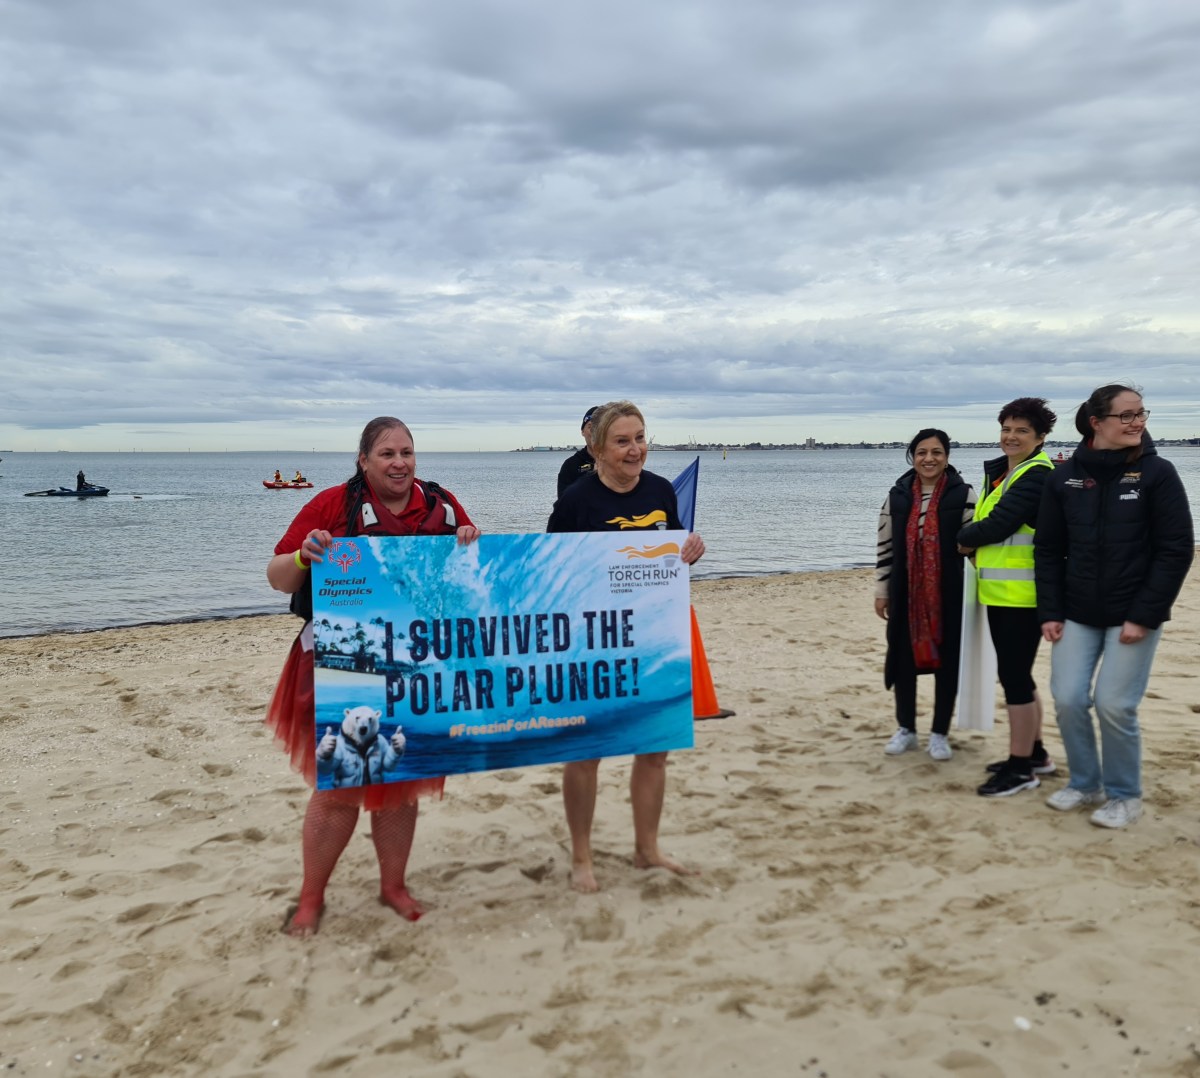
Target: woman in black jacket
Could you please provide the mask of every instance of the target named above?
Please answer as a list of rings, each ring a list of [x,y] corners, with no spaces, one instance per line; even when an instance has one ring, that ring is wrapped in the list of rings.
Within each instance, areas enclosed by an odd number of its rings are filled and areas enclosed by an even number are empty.
[[[919,747],[916,731],[916,694],[918,673],[933,672],[935,683],[934,718],[927,752],[937,761],[950,760],[952,753],[947,737],[957,693],[962,610],[963,566],[955,542],[960,527],[973,516],[975,494],[949,462],[950,440],[946,432],[931,427],[918,432],[908,446],[907,460],[913,466],[897,480],[883,505],[879,521],[874,611],[887,622],[887,652],[884,675],[885,687],[894,688],[897,728],[884,750],[891,756]]]
[[[1141,745],[1137,711],[1147,686],[1155,650],[1194,555],[1193,524],[1185,490],[1174,467],[1158,455],[1145,427],[1148,415],[1139,392],[1121,384],[1099,387],[1078,410],[1075,423],[1083,438],[1070,461],[1055,470],[1042,501],[1035,541],[1038,610],[1045,640],[1053,642],[1051,688],[1070,772],[1070,784],[1047,799],[1050,807],[1063,811],[1104,802],[1091,816],[1092,823],[1109,828],[1124,827],[1141,816]],[[1101,734],[1098,754],[1092,714],[1093,699]]]

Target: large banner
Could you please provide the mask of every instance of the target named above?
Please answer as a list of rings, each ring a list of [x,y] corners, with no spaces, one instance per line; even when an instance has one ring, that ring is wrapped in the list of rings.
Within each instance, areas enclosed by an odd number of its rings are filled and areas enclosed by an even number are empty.
[[[678,557],[686,532],[655,532],[653,537],[614,533],[486,536],[464,548],[451,536],[340,539],[312,569],[317,788],[326,789],[503,768],[693,747],[688,567]]]

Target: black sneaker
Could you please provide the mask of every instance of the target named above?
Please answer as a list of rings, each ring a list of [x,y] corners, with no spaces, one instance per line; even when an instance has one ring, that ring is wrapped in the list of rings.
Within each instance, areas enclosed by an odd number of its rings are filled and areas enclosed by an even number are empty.
[[[1031,772],[1019,772],[1005,768],[993,774],[983,785],[977,788],[978,795],[986,797],[1003,797],[1015,794],[1023,790],[1037,788],[1040,784],[1040,780]]]
[[[1031,769],[1034,775],[1046,775],[1056,773],[1057,767],[1044,748],[1040,753],[1035,752],[1031,758]],[[996,774],[1005,768],[1008,763],[1007,759],[987,764],[985,770],[991,774]]]

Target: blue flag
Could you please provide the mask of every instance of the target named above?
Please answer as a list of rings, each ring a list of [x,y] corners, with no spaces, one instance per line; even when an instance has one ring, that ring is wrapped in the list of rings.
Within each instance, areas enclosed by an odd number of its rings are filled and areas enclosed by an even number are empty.
[[[695,509],[699,462],[699,456],[672,482],[677,498],[679,518],[684,529],[689,532],[694,531]]]

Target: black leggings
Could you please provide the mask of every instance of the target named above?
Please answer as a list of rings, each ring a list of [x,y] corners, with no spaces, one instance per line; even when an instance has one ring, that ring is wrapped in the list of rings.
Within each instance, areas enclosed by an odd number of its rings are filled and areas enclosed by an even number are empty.
[[[997,658],[998,677],[1003,688],[1007,706],[1018,706],[1033,702],[1036,686],[1032,676],[1032,670],[1042,635],[1036,608],[988,606],[987,611],[990,632]]]

